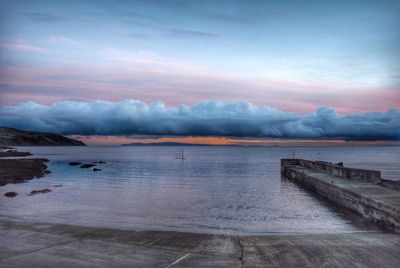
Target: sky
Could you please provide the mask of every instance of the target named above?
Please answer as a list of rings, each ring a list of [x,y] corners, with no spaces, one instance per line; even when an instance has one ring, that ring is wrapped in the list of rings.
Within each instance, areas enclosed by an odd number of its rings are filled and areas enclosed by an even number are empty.
[[[134,135],[223,136],[298,139],[399,139],[400,79],[400,0],[326,1],[322,0],[288,1],[169,1],[38,1],[0,0],[0,125],[32,130],[51,131],[68,135]],[[145,121],[139,114],[146,114]],[[161,118],[165,124],[157,124]],[[49,113],[60,112],[64,114],[45,114]]]

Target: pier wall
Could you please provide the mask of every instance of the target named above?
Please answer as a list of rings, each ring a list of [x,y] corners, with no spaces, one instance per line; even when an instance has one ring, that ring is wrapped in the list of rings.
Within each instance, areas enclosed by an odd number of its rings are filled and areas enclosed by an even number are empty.
[[[377,183],[381,182],[381,172],[376,170],[370,170],[351,168],[345,167],[331,163],[327,162],[317,161],[313,161],[301,159],[281,159],[281,167],[289,165],[296,165],[300,166],[317,171],[352,180],[366,182]]]
[[[383,187],[377,184],[380,180],[380,171],[365,170],[346,168],[328,163],[316,162],[300,159],[281,159],[281,170],[282,176],[297,183],[306,188],[316,193],[337,204],[347,208],[359,214],[365,218],[379,225],[396,232],[400,232],[400,192]]]

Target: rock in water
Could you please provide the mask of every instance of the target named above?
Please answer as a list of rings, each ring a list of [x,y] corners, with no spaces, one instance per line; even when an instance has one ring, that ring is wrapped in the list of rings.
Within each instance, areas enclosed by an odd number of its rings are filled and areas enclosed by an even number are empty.
[[[31,191],[30,195],[40,194],[45,193],[51,192],[51,190],[47,189],[43,189],[41,190],[35,190]]]
[[[95,164],[83,164],[79,167],[82,168],[90,168],[96,166]]]
[[[98,168],[94,168],[93,171],[100,171],[102,170]]]
[[[6,197],[13,197],[17,196],[17,193],[15,192],[8,192],[4,194]]]
[[[20,152],[13,150],[7,150],[9,151],[1,152],[0,153],[0,157],[21,157],[33,155],[31,153],[27,152]]]
[[[71,161],[73,162],[69,162],[69,165],[73,166],[80,165],[81,165],[81,162],[75,162]]]

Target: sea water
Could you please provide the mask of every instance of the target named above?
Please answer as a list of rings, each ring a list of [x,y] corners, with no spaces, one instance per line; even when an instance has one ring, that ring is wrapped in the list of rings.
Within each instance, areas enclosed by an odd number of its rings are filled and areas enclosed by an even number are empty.
[[[140,146],[88,147],[20,147],[19,151],[30,151],[37,157],[50,159],[48,166],[52,173],[42,178],[19,184],[9,184],[0,188],[0,219],[69,224],[87,226],[139,230],[158,230],[229,234],[302,233],[328,233],[365,231],[364,222],[348,211],[338,208],[280,176],[280,158],[290,158],[294,154],[299,158],[337,162],[342,161],[346,166],[381,170],[383,178],[392,179],[400,179],[400,147],[280,147],[199,146]],[[102,171],[95,172],[91,169],[83,169],[78,166],[69,166],[69,160],[87,163],[104,160],[105,164],[96,164]],[[50,193],[30,195],[31,190],[50,189]],[[19,194],[13,198],[4,197],[4,192],[14,191]],[[185,160],[178,159],[183,148]]]

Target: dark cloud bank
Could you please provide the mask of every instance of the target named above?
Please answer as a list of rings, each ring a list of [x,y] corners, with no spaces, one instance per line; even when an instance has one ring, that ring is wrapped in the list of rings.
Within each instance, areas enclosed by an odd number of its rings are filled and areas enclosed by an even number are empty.
[[[161,102],[150,104],[135,100],[127,100],[116,103],[103,101],[87,102],[63,101],[47,106],[30,102],[0,108],[0,125],[30,130],[54,132],[62,134],[93,135],[179,135],[208,136],[262,137],[292,139],[334,139],[367,140],[381,139],[386,140],[400,140],[400,110],[392,109],[386,112],[370,112],[362,114],[339,116],[334,109],[322,107],[312,113],[302,115],[295,113],[285,112],[266,106],[256,106],[244,101],[235,103],[227,104],[217,101],[207,101],[195,104],[191,106],[183,105],[176,108],[167,107]]]

